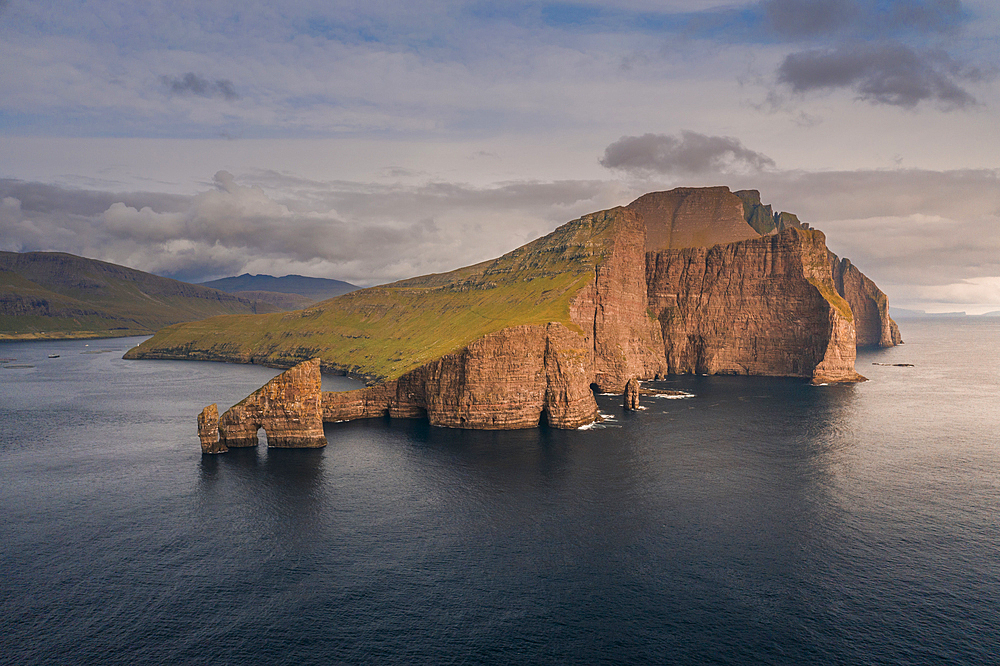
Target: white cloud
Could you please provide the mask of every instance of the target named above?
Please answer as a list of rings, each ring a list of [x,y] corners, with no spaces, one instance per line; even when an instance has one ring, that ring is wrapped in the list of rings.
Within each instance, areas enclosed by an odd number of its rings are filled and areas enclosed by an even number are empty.
[[[921,287],[918,291],[919,296],[924,300],[938,303],[959,304],[968,305],[979,308],[986,307],[992,307],[992,309],[1000,309],[1000,276],[989,276],[969,279],[960,282],[943,285],[936,285]]]

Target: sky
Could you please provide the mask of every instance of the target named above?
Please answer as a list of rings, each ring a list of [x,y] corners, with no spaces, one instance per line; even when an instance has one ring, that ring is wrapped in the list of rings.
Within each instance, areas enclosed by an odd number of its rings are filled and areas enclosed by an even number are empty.
[[[603,2],[226,0],[114,1],[0,0],[0,251],[65,251],[193,282],[249,272],[337,278],[365,286],[464,266],[500,255],[586,213],[628,203],[645,192],[692,185],[761,190],[762,200],[822,230],[832,251],[849,258],[887,293],[893,306],[937,312],[1000,311],[1000,3],[984,0],[624,0]]]

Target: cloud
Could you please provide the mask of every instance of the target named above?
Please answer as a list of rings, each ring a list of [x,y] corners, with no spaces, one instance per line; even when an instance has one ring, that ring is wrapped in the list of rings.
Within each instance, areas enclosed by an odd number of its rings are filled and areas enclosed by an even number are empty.
[[[994,276],[974,278],[950,284],[924,287],[918,291],[925,300],[944,303],[990,304],[1000,304],[1000,277]]]
[[[234,101],[240,99],[231,81],[224,79],[210,81],[192,72],[188,72],[179,77],[161,76],[160,81],[172,95],[192,95],[202,97],[219,97],[229,101]]]
[[[873,0],[765,0],[759,4],[768,26],[779,36],[793,40],[810,39],[834,35],[859,38],[866,36],[898,34],[902,32],[933,33],[949,31],[960,25],[964,18],[964,13],[960,0],[893,0],[877,2]]]
[[[976,105],[978,101],[960,84],[981,81],[989,75],[982,70],[962,65],[940,51],[919,51],[901,44],[888,43],[884,44],[845,44],[832,49],[811,50],[789,54],[777,69],[777,80],[797,94],[823,90],[850,89],[856,92],[859,99],[872,103],[912,108],[922,102],[931,101],[946,109],[961,109]]]
[[[930,32],[941,32],[948,31],[956,27],[965,19],[966,13],[960,0],[903,0],[891,4],[889,12],[890,20],[897,25]]]
[[[779,34],[790,38],[812,37],[842,30],[857,21],[861,11],[860,3],[850,0],[767,0],[760,5],[769,24]]]
[[[764,154],[748,149],[737,138],[722,136],[710,136],[683,129],[678,135],[646,134],[639,136],[624,136],[607,147],[600,162],[604,167],[626,171],[668,174],[689,174],[753,172],[775,167],[774,161]]]
[[[517,181],[481,188],[458,183],[428,182],[414,185],[309,180],[267,171],[239,179],[222,170],[215,175],[212,188],[190,197],[149,193],[119,194],[0,179],[0,249],[15,251],[61,251],[104,260],[179,279],[198,281],[247,272],[281,275],[292,273],[343,279],[359,284],[374,284],[434,272],[442,272],[495,257],[552,230],[557,225],[591,211],[611,207],[623,197],[617,184],[594,181],[540,182]]]

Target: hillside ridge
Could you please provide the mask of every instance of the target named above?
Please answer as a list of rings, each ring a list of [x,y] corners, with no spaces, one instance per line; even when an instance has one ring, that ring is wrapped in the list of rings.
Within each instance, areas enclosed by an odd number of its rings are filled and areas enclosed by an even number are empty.
[[[58,252],[0,252],[0,339],[103,337],[149,334],[167,325],[223,314],[250,314],[276,311],[275,307],[263,303],[255,304],[247,299],[111,263]]]

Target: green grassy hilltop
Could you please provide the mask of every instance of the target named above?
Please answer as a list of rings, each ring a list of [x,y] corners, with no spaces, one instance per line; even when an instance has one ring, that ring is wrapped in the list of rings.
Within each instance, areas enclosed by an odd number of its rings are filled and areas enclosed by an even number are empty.
[[[441,274],[435,274],[356,291],[296,312],[254,316],[226,316],[167,327],[128,354],[127,358],[198,359],[249,362],[286,367],[312,357],[321,357],[325,369],[335,369],[375,379],[393,379],[440,356],[459,350],[481,336],[515,325],[560,322],[575,329],[568,312],[571,299],[594,278],[595,268],[610,250],[615,231],[625,212],[618,208],[582,217],[537,240],[492,261]]]

